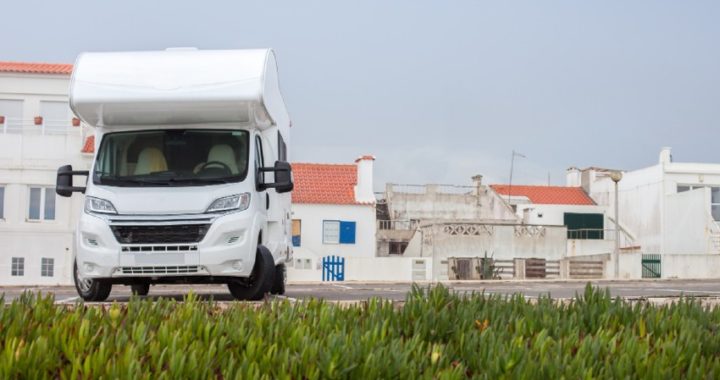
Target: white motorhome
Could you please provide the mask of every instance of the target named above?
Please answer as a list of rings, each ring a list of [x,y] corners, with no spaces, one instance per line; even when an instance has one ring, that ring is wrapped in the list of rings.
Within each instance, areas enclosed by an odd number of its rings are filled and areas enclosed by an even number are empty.
[[[272,50],[243,50],[205,51],[194,49],[171,49],[151,52],[85,53],[77,59],[70,84],[70,105],[76,116],[95,128],[96,153],[91,171],[74,171],[69,164],[58,169],[56,192],[62,196],[71,196],[73,192],[85,193],[85,207],[77,225],[74,276],[77,292],[84,300],[97,301],[108,298],[113,284],[130,285],[134,293],[146,296],[152,283],[226,283],[234,297],[240,299],[260,299],[267,293],[284,293],[285,262],[291,259],[290,214],[291,169],[287,161],[290,121],[279,89],[275,56]],[[87,176],[86,187],[73,186],[73,176]]]

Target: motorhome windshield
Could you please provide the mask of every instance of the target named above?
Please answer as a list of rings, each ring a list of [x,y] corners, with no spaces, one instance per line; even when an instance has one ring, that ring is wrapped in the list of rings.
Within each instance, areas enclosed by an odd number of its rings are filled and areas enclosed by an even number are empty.
[[[109,133],[104,136],[98,152],[93,178],[94,184],[116,186],[198,186],[223,183],[238,182],[246,178],[248,166],[248,132],[241,130],[214,130],[181,129],[177,130],[158,130]]]

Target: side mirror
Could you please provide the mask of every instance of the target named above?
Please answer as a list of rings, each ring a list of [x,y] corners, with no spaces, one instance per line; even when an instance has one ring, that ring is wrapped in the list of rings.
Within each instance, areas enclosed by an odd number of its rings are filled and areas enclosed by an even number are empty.
[[[265,182],[260,184],[259,187],[262,191],[268,188],[275,188],[276,192],[280,193],[284,193],[292,191],[294,187],[292,176],[292,169],[290,163],[283,161],[276,161],[274,167],[266,167],[258,169],[261,172],[273,172],[275,181],[271,183]]]
[[[56,193],[61,196],[66,197],[70,197],[73,192],[79,192],[84,193],[86,189],[85,187],[73,187],[73,175],[82,175],[87,177],[89,175],[89,171],[73,171],[71,165],[64,165],[59,168],[57,172],[56,183]]]

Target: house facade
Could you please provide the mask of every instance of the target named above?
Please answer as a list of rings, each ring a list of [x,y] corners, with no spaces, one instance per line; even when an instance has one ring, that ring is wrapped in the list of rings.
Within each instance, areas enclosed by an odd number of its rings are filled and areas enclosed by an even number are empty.
[[[374,156],[362,156],[352,164],[336,164],[292,163],[295,186],[292,195],[293,262],[288,268],[288,281],[322,281],[322,261],[324,257],[336,256],[351,260],[345,266],[347,279],[365,277],[363,266],[375,257],[375,198],[373,192],[373,172]]]
[[[82,206],[82,197],[64,198],[56,196],[54,186],[58,167],[70,163],[78,170],[87,170],[90,166],[93,155],[82,152],[86,141],[86,128],[73,116],[68,104],[67,92],[72,66],[64,64],[43,64],[8,62],[0,62],[0,283],[4,285],[38,285],[69,284],[71,276],[71,260],[73,256],[73,233],[78,213]]]

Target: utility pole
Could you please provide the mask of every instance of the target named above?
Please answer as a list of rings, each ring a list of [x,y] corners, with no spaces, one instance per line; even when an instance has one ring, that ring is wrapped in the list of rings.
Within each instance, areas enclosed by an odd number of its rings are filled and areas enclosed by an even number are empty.
[[[615,279],[619,279],[619,267],[620,269],[619,260],[619,254],[620,250],[619,243],[620,232],[619,217],[619,202],[618,195],[619,197],[618,182],[623,178],[622,172],[618,171],[613,171],[615,172],[610,173],[610,177],[614,183],[615,203],[615,238],[614,261],[614,275]]]
[[[515,151],[516,150],[512,150],[511,163],[509,179],[508,196],[507,202],[510,204],[511,191],[512,187],[512,181],[514,166],[514,160],[516,156],[521,158],[525,158],[527,157]]]

